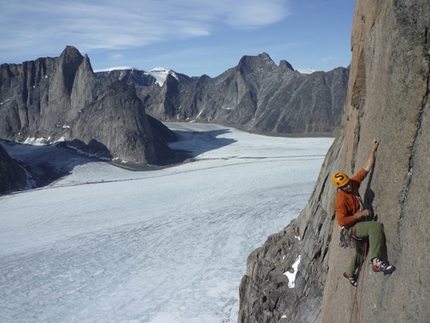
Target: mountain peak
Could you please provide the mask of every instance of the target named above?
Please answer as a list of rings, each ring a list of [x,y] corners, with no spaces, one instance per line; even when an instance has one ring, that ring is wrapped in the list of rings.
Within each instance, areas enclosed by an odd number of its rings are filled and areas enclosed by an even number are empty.
[[[294,71],[294,69],[292,65],[288,62],[285,60],[281,60],[279,66],[280,68],[284,70],[287,69]]]
[[[237,67],[240,70],[251,70],[255,71],[259,69],[270,70],[276,69],[277,67],[276,65],[267,53],[264,52],[256,56],[250,56],[246,55],[241,58]]]
[[[66,46],[66,47],[62,53],[61,52],[60,58],[62,58],[68,60],[73,60],[77,58],[83,59],[83,57],[79,50],[73,46]]]
[[[169,74],[171,75],[178,80],[178,77],[174,71],[168,68],[161,67],[157,67],[155,68],[154,68],[148,73],[152,76],[158,81],[155,82],[161,86],[162,86],[166,80],[166,79]]]

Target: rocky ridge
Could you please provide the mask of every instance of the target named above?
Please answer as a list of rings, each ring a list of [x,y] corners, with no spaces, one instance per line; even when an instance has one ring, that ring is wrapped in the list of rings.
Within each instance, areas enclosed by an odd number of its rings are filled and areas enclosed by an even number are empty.
[[[162,87],[158,86],[155,81],[148,72],[136,70],[124,70],[101,73],[100,77],[114,77],[136,88],[136,93],[144,103],[148,114],[162,121],[192,121],[217,123],[235,127],[251,132],[281,135],[299,135],[303,136],[332,135],[334,130],[339,124],[342,109],[345,101],[349,69],[340,67],[328,72],[315,72],[311,74],[302,74],[294,70],[291,64],[284,60],[277,66],[266,52],[256,56],[244,56],[235,67],[214,78],[205,75],[192,78],[182,74],[170,71]]]
[[[146,115],[142,102],[135,93],[135,89],[117,80],[98,79],[92,69],[88,56],[82,56],[76,48],[68,46],[58,58],[43,58],[18,64],[3,64],[0,68],[0,138],[6,141],[22,143],[37,140],[49,145],[60,141],[85,153],[110,160],[124,167],[143,169],[148,165],[162,165],[176,160],[173,152],[168,148],[167,143],[176,140],[176,136],[158,120]],[[33,169],[28,163],[21,165],[33,176],[45,179],[36,181],[40,183],[52,180],[52,176],[59,176],[52,167],[45,168],[49,163],[43,161],[41,165],[33,165]],[[15,175],[0,182],[0,191],[7,191],[27,187],[22,183],[13,183],[13,179],[20,178]],[[5,154],[0,158],[0,162],[9,165],[14,162],[7,158]],[[46,174],[39,174],[44,169]],[[49,172],[57,175],[48,176]],[[22,168],[16,165],[12,168]]]
[[[238,322],[322,322],[326,323],[347,322],[428,322],[430,311],[428,306],[430,269],[425,259],[430,243],[428,236],[430,225],[427,214],[430,209],[428,200],[430,171],[428,166],[429,154],[428,143],[430,139],[429,99],[430,45],[429,36],[430,4],[427,0],[378,2],[367,0],[357,0],[352,33],[352,59],[347,97],[340,128],[323,164],[314,190],[307,206],[284,230],[268,238],[267,242],[249,256],[246,273],[240,285],[240,310]],[[364,268],[357,293],[342,276],[353,252],[339,247],[339,235],[333,207],[336,192],[329,178],[336,171],[341,170],[354,175],[367,159],[373,137],[381,139],[374,170],[361,186],[361,193],[368,207],[373,209],[385,227],[388,260],[396,266],[396,271],[389,276],[373,272],[367,264]],[[286,271],[294,271],[293,265],[300,255],[300,263],[296,273],[295,288],[289,288]]]
[[[29,138],[43,138],[49,143],[62,140],[88,153],[95,154],[101,157],[114,158],[136,164],[156,164],[166,156],[157,155],[157,151],[164,151],[165,147],[157,150],[156,145],[166,146],[165,142],[156,142],[149,124],[155,120],[148,120],[142,103],[135,93],[134,88],[118,81],[98,80],[92,69],[88,56],[82,56],[76,48],[68,46],[58,58],[42,58],[20,64],[3,64],[0,68],[0,118],[2,125],[0,129],[0,139],[22,142]],[[166,127],[165,132],[169,132]]]
[[[58,58],[47,57],[18,64],[2,64],[0,71],[0,138],[7,141],[19,142],[40,140],[48,144],[63,140],[67,145],[89,154],[115,161],[120,165],[135,169],[151,165],[165,165],[185,158],[182,152],[179,157],[168,148],[167,143],[177,139],[158,119],[166,121],[192,121],[220,123],[253,132],[280,135],[300,135],[304,136],[331,135],[340,118],[340,112],[345,99],[348,69],[338,68],[330,72],[316,72],[310,75],[297,72],[287,61],[281,61],[278,67],[266,53],[256,56],[244,56],[237,66],[214,78],[204,75],[200,77],[189,77],[171,70],[159,69],[148,72],[132,69],[107,71],[94,73],[88,56],[82,56],[76,48],[68,46]]]

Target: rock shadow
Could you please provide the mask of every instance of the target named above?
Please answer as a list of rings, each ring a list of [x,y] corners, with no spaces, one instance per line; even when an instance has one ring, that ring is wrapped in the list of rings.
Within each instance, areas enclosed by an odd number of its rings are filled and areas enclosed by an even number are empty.
[[[2,145],[10,156],[27,172],[28,184],[25,190],[46,186],[70,174],[75,167],[89,163],[96,162],[109,162],[113,165],[120,166],[109,160],[112,158],[107,147],[101,143],[94,140],[88,146],[78,140],[70,142],[64,142],[47,145],[32,145],[0,140],[0,145]],[[121,168],[140,171],[149,170],[154,170],[192,161],[195,157],[208,151],[217,149],[236,142],[236,139],[226,138],[217,138],[219,136],[232,131],[228,129],[219,129],[221,130],[199,131],[182,131],[184,130],[173,131],[177,137],[177,141],[169,144],[172,155],[160,161],[159,165],[151,166],[147,166],[139,165]]]
[[[176,130],[172,130],[177,137],[177,141],[169,144],[169,147],[176,152],[176,154],[182,155],[186,158],[194,158],[209,151],[215,150],[224,147],[233,143],[237,142],[237,140],[230,138],[217,138],[220,136],[232,131],[229,129],[216,129],[218,130],[198,131]]]
[[[83,152],[79,152],[76,147],[74,148],[70,146],[65,142],[57,143],[49,145],[31,145],[1,140],[0,143],[14,160],[17,163],[26,170],[28,184],[25,189],[29,189],[46,186],[68,174],[77,166],[93,162],[101,162],[100,156],[92,156]],[[102,149],[99,143],[93,143],[98,149]]]

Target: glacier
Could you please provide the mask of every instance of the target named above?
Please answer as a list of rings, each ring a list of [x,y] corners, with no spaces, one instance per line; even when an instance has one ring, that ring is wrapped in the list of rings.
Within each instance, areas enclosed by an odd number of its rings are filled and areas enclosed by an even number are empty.
[[[264,243],[268,236],[281,230],[305,207],[317,179],[319,171],[333,138],[286,138],[251,134],[220,125],[191,123],[165,123],[169,128],[177,133],[180,140],[170,147],[191,151],[194,160],[171,167],[142,172],[129,171],[102,161],[80,163],[66,176],[44,187],[18,192],[0,197],[0,282],[0,322],[34,323],[38,322],[171,323],[217,323],[236,322],[238,310],[238,287],[246,269],[247,255]]]

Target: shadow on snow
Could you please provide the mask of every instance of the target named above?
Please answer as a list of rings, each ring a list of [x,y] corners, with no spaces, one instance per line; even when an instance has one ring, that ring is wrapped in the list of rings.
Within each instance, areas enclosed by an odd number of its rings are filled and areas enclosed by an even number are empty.
[[[172,143],[169,145],[171,149],[179,151],[185,151],[189,158],[194,158],[204,153],[209,151],[218,149],[231,144],[237,141],[237,140],[230,138],[218,138],[218,136],[226,134],[232,131],[229,129],[217,129],[219,130],[199,131],[192,131],[176,130],[172,130],[178,138],[177,142]]]
[[[29,184],[25,189],[29,189],[46,186],[56,181],[62,177],[69,175],[75,167],[93,162],[109,162],[97,156],[83,153],[71,148],[65,142],[50,145],[38,146],[0,140],[0,143],[12,158],[16,161],[26,170]],[[141,167],[140,170],[155,170],[185,162],[191,161],[197,156],[208,151],[214,150],[236,142],[236,140],[228,138],[216,138],[219,136],[231,132],[229,129],[202,131],[185,131],[183,130],[173,131],[179,139],[169,145],[175,157],[169,162],[165,162],[160,166]]]

